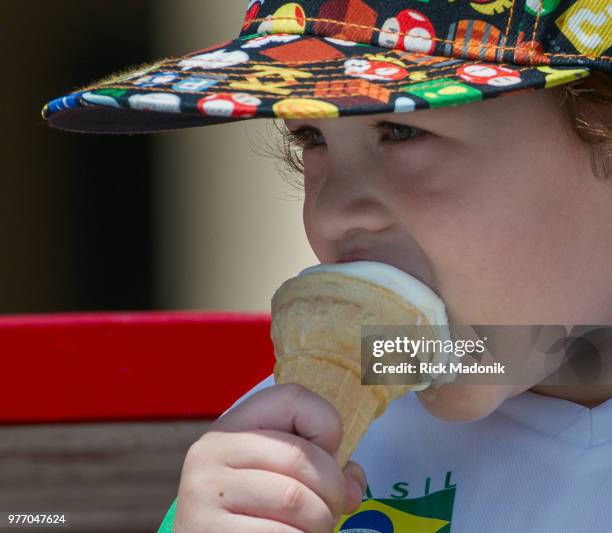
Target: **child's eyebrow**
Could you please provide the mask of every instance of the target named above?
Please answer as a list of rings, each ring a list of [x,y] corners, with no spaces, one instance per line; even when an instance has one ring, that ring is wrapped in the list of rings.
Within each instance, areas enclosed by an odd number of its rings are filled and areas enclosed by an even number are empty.
[[[364,117],[350,116],[343,116],[325,119],[315,118],[305,118],[283,119],[284,124],[287,126],[292,126],[311,125],[315,127],[321,124],[331,121],[337,122],[338,121],[359,123],[366,126],[382,122],[394,122],[392,118],[399,118],[399,114],[376,114]]]
[[[366,120],[361,122],[357,127],[361,127],[371,129],[382,129],[391,126],[397,125],[409,128],[420,129],[425,129],[425,126],[418,126],[412,121],[405,120],[404,117],[399,117],[397,113],[392,115],[373,115]],[[294,119],[284,120],[285,125],[288,130],[294,133],[300,131],[305,130],[310,128],[320,130],[319,123],[319,119]]]

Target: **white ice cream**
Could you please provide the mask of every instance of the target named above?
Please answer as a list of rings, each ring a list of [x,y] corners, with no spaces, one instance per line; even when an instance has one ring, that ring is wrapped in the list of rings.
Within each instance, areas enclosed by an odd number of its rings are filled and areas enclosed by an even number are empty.
[[[447,316],[444,303],[436,293],[426,285],[409,274],[393,266],[383,263],[371,261],[357,261],[348,263],[328,264],[322,264],[309,267],[300,272],[298,276],[308,275],[317,272],[333,272],[362,279],[385,288],[397,294],[409,303],[422,311],[431,325],[439,326],[436,330],[441,334],[440,341],[450,340],[450,335]],[[447,363],[450,354],[441,351],[435,353],[432,363]],[[452,381],[454,376],[443,373],[437,381],[444,382]],[[425,384],[414,390],[421,390],[427,388],[429,384]]]

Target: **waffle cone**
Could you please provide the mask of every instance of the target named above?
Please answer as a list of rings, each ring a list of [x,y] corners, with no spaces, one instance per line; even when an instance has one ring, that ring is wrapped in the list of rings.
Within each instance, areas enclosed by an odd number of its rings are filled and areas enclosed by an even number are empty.
[[[332,272],[315,272],[287,280],[275,293],[272,300],[272,318],[271,335],[277,359],[274,371],[276,383],[298,383],[318,394],[334,405],[342,418],[343,436],[337,459],[338,464],[343,468],[372,422],[384,412],[390,402],[412,389],[414,385],[361,385],[361,325],[429,325],[428,320],[423,312],[392,291],[359,278]]]

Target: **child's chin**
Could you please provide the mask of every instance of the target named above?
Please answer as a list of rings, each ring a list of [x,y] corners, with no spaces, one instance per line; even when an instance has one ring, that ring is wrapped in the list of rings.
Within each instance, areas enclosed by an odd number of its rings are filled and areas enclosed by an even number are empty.
[[[416,393],[422,404],[432,415],[444,421],[465,422],[475,421],[486,417],[498,408],[504,400],[516,394],[516,387],[508,385],[469,385],[447,384],[436,388],[432,387]]]

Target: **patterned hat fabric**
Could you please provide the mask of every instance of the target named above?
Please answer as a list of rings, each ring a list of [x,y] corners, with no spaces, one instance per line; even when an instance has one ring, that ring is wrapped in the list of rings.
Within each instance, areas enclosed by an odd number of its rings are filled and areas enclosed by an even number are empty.
[[[46,104],[42,115],[53,127],[82,132],[109,133],[138,133],[176,129],[264,117],[281,118],[325,118],[379,113],[404,112],[456,105],[568,83],[587,76],[592,69],[612,72],[612,0],[302,0],[294,3],[281,0],[249,0],[243,25],[238,37],[179,58],[170,58],[110,77]]]

